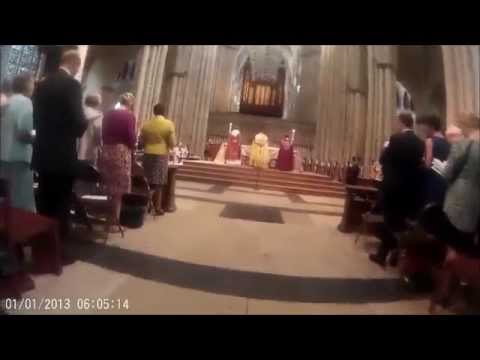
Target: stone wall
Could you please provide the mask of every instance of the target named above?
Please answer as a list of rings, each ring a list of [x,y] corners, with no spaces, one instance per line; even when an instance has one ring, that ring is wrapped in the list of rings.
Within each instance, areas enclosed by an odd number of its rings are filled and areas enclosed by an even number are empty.
[[[85,94],[90,93],[100,93],[101,86],[113,86],[118,96],[123,92],[134,90],[134,81],[117,81],[117,77],[126,62],[130,60],[135,60],[140,47],[138,46],[89,46],[87,55],[90,63],[83,76],[83,86]]]
[[[445,83],[442,55],[440,46],[399,46],[398,59],[397,80],[403,84],[412,96],[415,112],[418,114],[431,113],[435,113],[444,119],[446,114]]]

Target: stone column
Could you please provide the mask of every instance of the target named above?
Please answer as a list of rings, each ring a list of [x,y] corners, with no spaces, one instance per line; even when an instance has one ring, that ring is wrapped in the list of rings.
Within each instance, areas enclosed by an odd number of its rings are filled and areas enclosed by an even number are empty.
[[[348,46],[347,53],[348,51],[347,87],[347,121],[345,146],[346,148],[345,158],[348,160],[355,156],[363,156],[364,151],[366,112],[367,90],[367,74],[368,72],[366,47],[355,45],[353,46]]]
[[[316,157],[320,160],[326,160],[343,161],[346,153],[344,138],[346,130],[347,112],[347,101],[346,94],[347,84],[346,80],[347,76],[347,48],[343,46],[322,46],[320,73],[320,107],[317,125],[317,131],[315,143],[315,149]]]
[[[395,116],[395,85],[396,77],[395,73],[396,55],[394,46],[385,46],[368,46],[368,66],[369,70],[368,81],[368,101],[364,159],[366,163],[378,159],[383,143],[388,139],[391,134],[393,120]]]
[[[318,97],[319,103],[319,110],[317,120],[317,128],[315,140],[315,150],[316,158],[322,161],[326,161],[329,160],[329,147],[330,125],[331,124],[330,113],[332,93],[332,81],[334,77],[332,66],[334,59],[334,50],[335,46],[326,45],[321,47],[319,77],[320,89]]]
[[[78,81],[81,81],[83,73],[85,62],[87,56],[89,45],[78,45],[78,50],[80,54],[81,60],[81,66],[79,71],[75,77]]]
[[[156,103],[160,101],[163,81],[165,64],[168,47],[167,45],[145,45],[140,52],[137,61],[137,71],[135,77],[135,93],[136,97],[135,104],[135,113],[137,117],[139,125],[151,116],[153,107]]]
[[[215,68],[215,75],[213,97],[211,104],[211,112],[229,112],[232,100],[232,85],[235,68],[235,62],[238,51],[238,47],[226,46],[219,46]]]
[[[319,96],[320,86],[320,72],[321,60],[320,47],[307,53],[302,55],[301,60],[301,72],[299,84],[301,87],[300,91],[297,97],[297,105],[295,108],[295,120],[302,122],[315,123],[317,119],[319,109],[318,105],[320,100]]]
[[[444,45],[442,48],[444,64],[447,104],[447,125],[454,123],[459,113],[464,112],[473,112],[480,115],[480,74],[480,45],[467,46],[461,45]]]
[[[213,84],[215,76],[215,66],[217,50],[217,46],[210,46],[191,45],[187,46],[179,46],[175,73],[173,78],[169,96],[167,96],[168,102],[168,116],[175,122],[178,140],[183,142],[189,146],[192,153],[198,155],[202,155],[205,147],[210,106],[213,95]]]

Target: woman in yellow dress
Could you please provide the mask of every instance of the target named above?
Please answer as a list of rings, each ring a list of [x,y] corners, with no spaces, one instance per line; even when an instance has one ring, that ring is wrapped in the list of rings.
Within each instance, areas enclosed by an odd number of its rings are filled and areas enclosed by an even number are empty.
[[[270,157],[268,143],[268,137],[264,133],[260,132],[255,137],[252,143],[250,150],[250,157],[249,161],[250,165],[256,168],[261,168],[265,169],[269,167]]]

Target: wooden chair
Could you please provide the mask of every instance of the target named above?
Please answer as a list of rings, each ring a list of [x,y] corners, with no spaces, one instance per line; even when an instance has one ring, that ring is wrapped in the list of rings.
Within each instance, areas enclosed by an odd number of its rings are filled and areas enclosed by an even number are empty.
[[[96,180],[94,188],[87,192],[80,192],[75,193],[75,213],[80,212],[80,216],[85,224],[89,227],[90,230],[93,230],[91,215],[95,221],[103,222],[106,226],[105,231],[105,240],[107,242],[110,231],[112,225],[117,226],[120,232],[122,237],[124,237],[124,231],[118,219],[113,219],[113,224],[111,221],[111,213],[113,205],[111,197],[104,192],[103,185],[101,181],[101,177],[97,170],[91,165],[90,170],[92,173],[92,181]]]
[[[346,194],[345,205],[342,220],[338,228],[340,232],[349,233],[356,231],[362,224],[362,215],[371,210],[377,195],[377,189],[373,188],[353,185],[346,185]]]
[[[429,310],[432,314],[436,312],[437,305],[444,303],[449,302],[456,291],[463,284],[475,290],[480,290],[480,257],[476,256],[475,258],[465,254],[457,252],[455,258],[446,260],[442,267],[436,271],[435,288],[431,298]]]

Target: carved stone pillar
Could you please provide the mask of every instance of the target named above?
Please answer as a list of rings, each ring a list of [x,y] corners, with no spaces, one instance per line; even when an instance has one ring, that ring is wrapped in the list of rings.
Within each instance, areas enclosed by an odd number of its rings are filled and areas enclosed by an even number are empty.
[[[346,122],[347,100],[346,96],[347,82],[347,48],[343,46],[322,46],[320,73],[320,109],[317,124],[317,130],[315,144],[315,149],[316,157],[320,160],[327,160],[342,161],[346,153],[344,139],[347,125]]]
[[[313,49],[309,52],[301,56],[301,72],[299,84],[301,85],[301,88],[297,98],[295,110],[295,120],[302,122],[315,123],[319,115],[320,87],[320,80],[321,58],[320,47],[317,49]]]
[[[198,155],[203,154],[206,140],[208,121],[210,106],[213,95],[213,86],[215,74],[215,65],[217,50],[217,46],[210,46],[191,45],[187,46],[179,46],[175,69],[175,73],[168,75],[173,77],[170,89],[170,93],[167,97],[168,101],[168,115],[171,120],[175,122],[176,126],[178,140],[183,142],[189,146],[192,153]]]
[[[395,85],[396,77],[395,73],[396,55],[396,49],[392,46],[385,46],[368,46],[368,66],[369,70],[368,81],[368,101],[364,159],[366,163],[377,159],[382,148],[383,143],[388,139],[391,134],[393,121],[395,117]]]
[[[238,48],[230,46],[219,46],[218,51],[215,69],[215,75],[213,97],[211,104],[211,112],[228,112],[230,109],[233,95],[232,92],[232,85],[235,68],[236,55],[238,54]]]
[[[444,45],[442,48],[444,64],[447,103],[447,125],[453,123],[460,112],[469,112],[480,113],[480,56],[479,45]]]
[[[145,45],[140,52],[138,57],[137,64],[138,64],[135,77],[135,93],[136,97],[135,102],[135,113],[137,117],[139,125],[151,116],[153,107],[156,103],[160,101],[164,72],[166,57],[168,49],[168,45]]]
[[[365,130],[367,99],[367,77],[368,73],[367,60],[367,50],[365,46],[354,45],[347,47],[348,56],[347,61],[347,117],[347,124],[345,138],[345,159],[350,159],[354,156],[363,156],[365,143]]]

